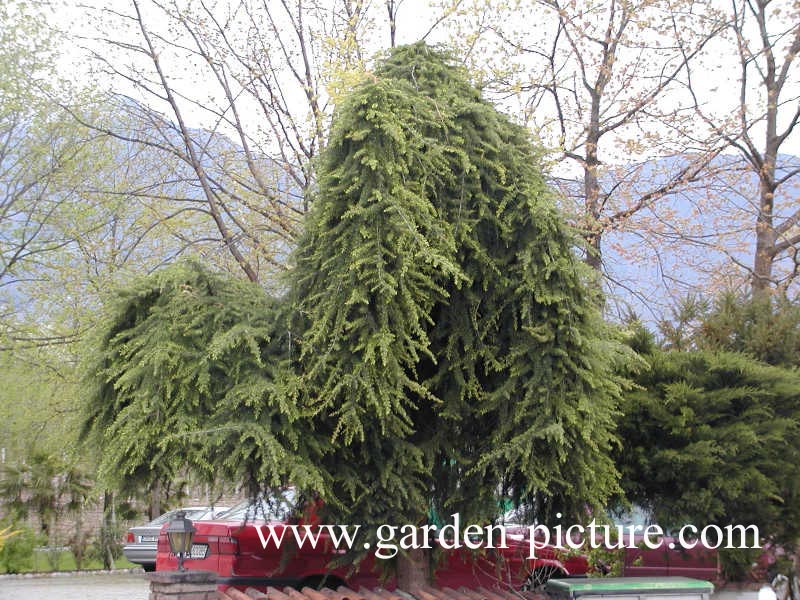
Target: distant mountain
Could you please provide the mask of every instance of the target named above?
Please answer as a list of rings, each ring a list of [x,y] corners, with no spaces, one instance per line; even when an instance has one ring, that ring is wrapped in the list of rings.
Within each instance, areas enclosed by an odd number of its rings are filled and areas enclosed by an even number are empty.
[[[631,309],[647,321],[657,320],[671,304],[691,293],[712,294],[725,287],[740,286],[747,281],[755,249],[755,226],[759,179],[738,156],[722,155],[710,164],[707,174],[697,181],[679,187],[643,208],[618,228],[605,234],[602,245],[610,312],[619,316]],[[625,209],[647,194],[665,185],[692,160],[692,156],[667,158],[640,164],[625,165],[605,174],[602,179],[603,191],[609,195],[608,208],[615,211]],[[778,224],[798,209],[797,192],[800,176],[795,176],[795,183],[789,181],[783,185],[775,199],[775,219]],[[564,195],[564,206],[567,211],[579,210],[583,207],[582,181],[560,181],[557,185]],[[779,177],[785,176],[800,166],[800,157],[784,155],[779,158]],[[787,274],[795,265],[785,256],[776,266],[776,272]]]

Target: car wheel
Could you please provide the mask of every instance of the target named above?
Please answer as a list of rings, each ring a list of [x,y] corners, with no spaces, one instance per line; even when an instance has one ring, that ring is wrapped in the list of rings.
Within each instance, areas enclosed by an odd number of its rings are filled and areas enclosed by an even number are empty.
[[[542,566],[535,569],[527,578],[522,587],[522,591],[530,591],[537,592],[544,591],[545,584],[552,578],[556,578],[563,575],[562,571],[557,567],[553,566]]]
[[[142,566],[145,572],[153,572],[157,569],[155,564],[146,564]]]

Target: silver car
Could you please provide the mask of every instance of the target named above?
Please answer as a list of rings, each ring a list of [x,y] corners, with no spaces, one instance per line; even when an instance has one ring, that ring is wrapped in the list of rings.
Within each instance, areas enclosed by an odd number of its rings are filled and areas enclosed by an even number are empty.
[[[130,562],[141,565],[145,571],[155,571],[158,534],[161,527],[180,511],[184,511],[187,518],[193,521],[204,520],[212,520],[229,509],[225,507],[186,507],[173,510],[163,514],[145,525],[134,527],[128,531],[125,544],[123,548],[123,553]]]

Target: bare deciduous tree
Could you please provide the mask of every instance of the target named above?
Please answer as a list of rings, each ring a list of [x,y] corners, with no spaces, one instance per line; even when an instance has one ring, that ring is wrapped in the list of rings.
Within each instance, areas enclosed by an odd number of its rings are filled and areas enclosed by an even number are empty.
[[[175,169],[195,181],[194,195],[179,198],[207,216],[218,240],[249,280],[260,281],[264,272],[284,268],[287,250],[300,232],[302,216],[308,208],[312,179],[312,161],[323,144],[330,111],[327,85],[343,71],[363,69],[362,37],[369,21],[364,1],[344,0],[329,8],[325,3],[241,0],[232,4],[213,4],[200,1],[183,4],[166,0],[131,0],[129,11],[102,8],[98,27],[109,26],[114,33],[98,36],[103,45],[92,49],[94,56],[118,82],[125,82],[140,101],[122,103],[139,128],[133,131],[113,124],[86,123],[131,143],[146,144],[181,166]]]
[[[708,12],[699,18],[700,5],[690,1],[646,0],[612,0],[596,3],[538,0],[529,8],[538,15],[523,36],[507,25],[498,24],[492,29],[514,53],[522,78],[503,77],[506,88],[520,95],[525,120],[544,141],[557,151],[560,159],[578,167],[582,185],[564,190],[576,200],[575,219],[589,246],[586,262],[599,271],[603,264],[603,234],[631,227],[638,213],[655,210],[658,201],[695,183],[723,146],[712,135],[693,147],[687,147],[680,134],[691,117],[691,105],[684,92],[686,69],[721,28]],[[681,45],[675,41],[675,31],[692,29],[691,44]],[[648,169],[649,184],[643,185],[643,170]],[[654,159],[659,159],[660,172],[653,172]]]
[[[775,286],[784,289],[795,279],[800,269],[800,211],[796,203],[800,166],[797,157],[782,156],[781,151],[792,135],[798,136],[796,128],[800,119],[800,89],[797,59],[800,48],[800,6],[797,2],[774,0],[732,0],[727,18],[727,35],[719,41],[725,43],[717,48],[718,56],[736,61],[725,66],[738,74],[737,86],[717,100],[731,98],[724,111],[713,112],[708,106],[708,91],[703,87],[703,73],[694,73],[690,83],[697,113],[705,124],[738,151],[743,160],[717,184],[726,187],[729,197],[740,196],[745,200],[741,205],[739,219],[748,220],[755,239],[751,265],[741,265],[749,272],[751,288],[758,294]],[[784,261],[780,269],[774,267]]]

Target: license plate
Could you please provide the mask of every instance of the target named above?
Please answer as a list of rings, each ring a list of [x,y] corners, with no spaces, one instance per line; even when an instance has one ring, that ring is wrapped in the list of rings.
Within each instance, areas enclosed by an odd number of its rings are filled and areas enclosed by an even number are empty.
[[[147,542],[156,542],[157,540],[157,536],[140,536],[140,542],[144,543]]]
[[[189,559],[202,559],[206,558],[208,551],[208,545],[204,544],[193,544],[190,552]]]

